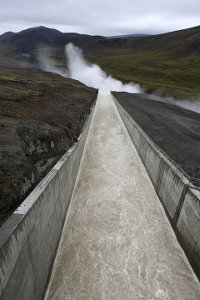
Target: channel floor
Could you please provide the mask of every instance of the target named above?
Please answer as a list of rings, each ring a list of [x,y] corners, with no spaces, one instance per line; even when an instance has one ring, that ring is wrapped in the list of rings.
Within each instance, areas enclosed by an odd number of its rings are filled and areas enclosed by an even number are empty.
[[[45,300],[101,300],[166,299],[195,300],[200,299],[200,285],[187,260],[183,251],[179,245],[145,169],[126,130],[110,93],[100,93],[98,97],[75,187],[67,215],[61,239],[47,291]]]

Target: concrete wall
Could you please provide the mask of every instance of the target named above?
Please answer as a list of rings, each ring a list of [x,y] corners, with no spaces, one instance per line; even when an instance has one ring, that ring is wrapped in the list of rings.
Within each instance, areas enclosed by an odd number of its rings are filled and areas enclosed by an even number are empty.
[[[61,233],[66,214],[76,179],[79,166],[83,151],[92,116],[92,112],[84,124],[82,133],[77,143],[66,153],[49,173],[13,214],[4,224],[0,229],[0,300],[37,300],[41,299],[48,279],[50,269],[51,269]]]
[[[182,208],[180,212],[180,215],[177,223],[176,232],[181,242],[183,247],[188,255],[189,259],[194,267],[200,280],[200,192],[189,188],[186,193]]]
[[[124,109],[114,97],[113,97],[119,112],[130,136],[134,143],[140,157],[149,175],[157,193],[162,203],[166,213],[178,238],[180,243],[184,249],[198,277],[200,278],[200,241],[199,237],[200,231],[200,192],[194,190],[190,188],[190,179],[187,174],[186,174],[153,142],[133,119]]]

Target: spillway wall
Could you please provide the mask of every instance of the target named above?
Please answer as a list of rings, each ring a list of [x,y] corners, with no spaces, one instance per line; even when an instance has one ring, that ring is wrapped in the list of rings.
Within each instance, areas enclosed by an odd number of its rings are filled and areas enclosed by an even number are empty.
[[[78,141],[58,162],[42,181],[3,225],[0,229],[0,300],[38,300],[42,298],[44,291],[53,262],[55,254],[59,241],[65,218],[75,183],[85,143],[92,117],[93,110],[85,122],[81,135]]]
[[[179,167],[179,166],[168,157],[150,138],[119,103],[116,98],[113,97],[114,100],[122,119],[144,165],[154,186],[172,226],[179,240],[179,241],[192,265],[198,277],[200,278],[200,241],[199,237],[200,229],[200,192],[190,188],[190,179]]]

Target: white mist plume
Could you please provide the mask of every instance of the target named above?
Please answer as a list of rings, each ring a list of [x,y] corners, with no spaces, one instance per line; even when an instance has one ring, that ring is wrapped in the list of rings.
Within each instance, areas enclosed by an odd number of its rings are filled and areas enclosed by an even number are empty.
[[[173,100],[176,105],[192,111],[200,113],[200,101],[198,100],[191,101],[187,100]],[[173,101],[169,102],[172,103],[172,102]]]
[[[123,91],[131,93],[137,93],[141,92],[140,86],[132,83],[128,84],[124,84],[120,81],[108,75],[97,65],[88,63],[84,58],[82,52],[79,48],[75,46],[71,43],[70,43],[65,46],[66,55],[68,59],[68,67],[69,77],[80,81],[88,86],[101,89],[102,90]]]
[[[149,94],[151,95],[147,95],[148,98],[155,101],[159,101],[162,102],[167,103],[181,107],[195,112],[200,113],[200,100],[188,100],[184,99],[182,100],[178,100],[172,97],[161,97],[154,94]]]
[[[56,73],[64,77],[78,80],[90,87],[98,88],[105,91],[108,90],[114,91],[134,93],[138,93],[143,92],[139,85],[131,83],[132,84],[124,84],[120,81],[106,74],[98,65],[87,62],[84,58],[81,49],[75,46],[71,42],[65,46],[65,51],[67,59],[68,68],[63,68],[56,66],[56,62],[51,58],[51,54],[49,49],[45,48],[40,49],[38,56],[38,60],[40,64],[41,69],[45,71],[50,72]],[[146,98],[152,100],[159,101],[172,104],[200,113],[200,100],[193,101],[189,100],[178,100],[171,97],[162,97],[152,94],[146,94]]]
[[[68,77],[68,72],[66,68],[63,68],[56,66],[56,61],[51,57],[51,53],[49,48],[45,48],[43,47],[39,49],[37,57],[40,67],[43,71],[54,73],[58,74],[64,77]]]
[[[57,66],[56,67],[56,63],[51,57],[49,49],[44,49],[40,50],[38,55],[38,59],[41,69],[45,71],[50,72],[56,73],[64,77],[78,80],[88,86],[102,90],[121,91],[132,93],[140,93],[141,91],[140,86],[132,83],[128,84],[124,84],[120,81],[106,74],[98,65],[87,62],[84,58],[81,49],[75,46],[71,43],[66,45],[65,50],[67,61],[67,68],[61,68]]]

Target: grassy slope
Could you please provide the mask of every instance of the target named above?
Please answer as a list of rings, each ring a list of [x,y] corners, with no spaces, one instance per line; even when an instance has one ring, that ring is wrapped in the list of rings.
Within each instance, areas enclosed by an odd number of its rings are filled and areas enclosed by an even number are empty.
[[[177,96],[179,98],[185,98],[200,97],[200,26],[196,27],[169,33],[152,36],[142,37],[125,37],[109,39],[98,37],[82,36],[74,34],[71,35],[67,34],[63,36],[62,34],[53,30],[45,28],[38,28],[26,30],[12,37],[12,44],[18,45],[17,50],[19,52],[19,45],[25,45],[29,52],[32,51],[29,47],[30,37],[34,42],[34,47],[37,47],[36,42],[39,39],[43,43],[47,42],[57,60],[60,65],[65,65],[65,61],[63,45],[67,42],[71,41],[84,49],[84,53],[88,60],[98,64],[108,73],[126,82],[134,81],[132,82],[140,83],[145,90],[150,92],[154,91],[162,95],[164,94]],[[11,55],[5,51],[4,57]],[[1,35],[0,41],[6,37]],[[20,53],[14,53],[15,57]],[[0,49],[4,46],[0,44]]]
[[[136,39],[126,39],[122,41],[112,41],[109,43],[101,45],[98,52],[86,51],[86,55],[89,60],[98,64],[108,73],[124,81],[132,81],[140,84],[148,91],[156,91],[157,93],[174,95],[180,98],[196,97],[200,96],[200,25],[198,27],[160,35]]]

